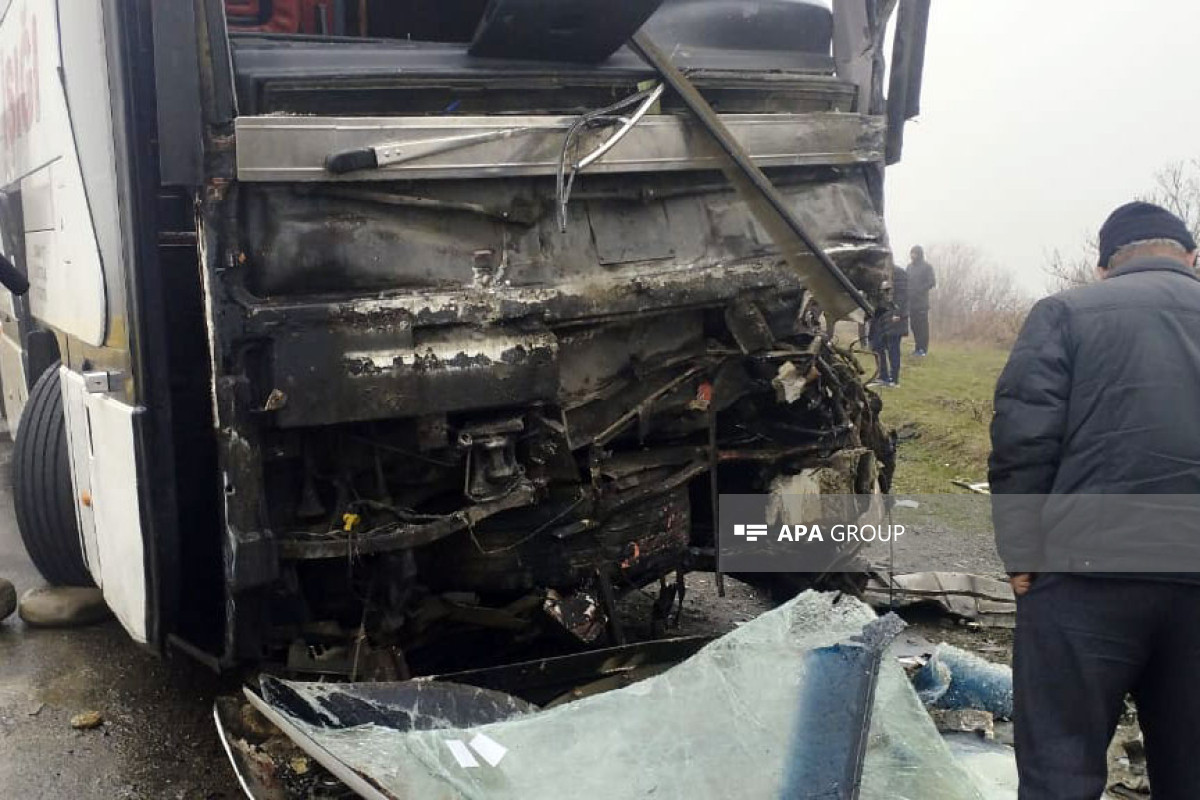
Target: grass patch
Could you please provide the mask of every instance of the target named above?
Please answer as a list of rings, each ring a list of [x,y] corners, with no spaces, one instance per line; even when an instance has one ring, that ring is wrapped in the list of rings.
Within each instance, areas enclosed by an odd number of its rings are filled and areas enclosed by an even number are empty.
[[[990,448],[989,431],[995,382],[1007,359],[1007,350],[981,345],[937,343],[931,355],[920,359],[910,355],[911,339],[905,339],[900,388],[879,390],[884,401],[883,422],[900,433],[898,464],[892,492],[903,494],[937,494],[962,492],[951,484],[951,480],[985,481]],[[874,372],[873,360],[868,356],[863,364]]]

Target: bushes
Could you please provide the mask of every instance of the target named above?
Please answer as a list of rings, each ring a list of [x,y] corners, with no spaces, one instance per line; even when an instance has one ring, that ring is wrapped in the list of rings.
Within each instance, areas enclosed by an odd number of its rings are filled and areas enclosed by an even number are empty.
[[[935,268],[938,285],[931,297],[930,319],[933,339],[938,340],[955,340],[1008,346],[1014,341],[1033,301],[1017,284],[1011,273],[985,261],[979,251],[970,245],[955,242],[931,246],[926,249],[926,257]]]

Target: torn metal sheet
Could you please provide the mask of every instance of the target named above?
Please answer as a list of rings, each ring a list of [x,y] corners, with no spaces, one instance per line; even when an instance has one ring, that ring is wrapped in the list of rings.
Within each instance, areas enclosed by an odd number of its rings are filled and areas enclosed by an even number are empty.
[[[906,121],[919,116],[927,36],[930,16],[931,0],[902,0],[899,4],[899,11],[894,35],[889,88],[887,99],[888,137],[887,160],[888,165],[900,162],[903,146],[903,138]]]
[[[956,765],[898,665],[878,657],[894,632],[864,605],[848,598],[810,592],[722,637],[671,670],[628,687],[534,713],[519,713],[498,721],[418,729],[413,725],[395,727],[329,710],[342,687],[271,680],[262,697],[248,692],[250,701],[316,759],[368,798],[617,798],[831,797],[981,799],[967,774]],[[834,771],[851,776],[835,786],[816,787]],[[838,703],[845,726],[818,711]],[[855,790],[854,757],[862,753],[861,789]],[[824,753],[828,760],[798,759],[796,755]],[[875,686],[873,701],[863,695]]]
[[[1015,598],[1010,585],[1005,581],[985,576],[961,573],[935,572],[923,572],[889,576],[876,574],[865,589],[865,599],[876,608],[902,608],[920,605],[935,605],[954,615],[974,620],[1016,614]]]

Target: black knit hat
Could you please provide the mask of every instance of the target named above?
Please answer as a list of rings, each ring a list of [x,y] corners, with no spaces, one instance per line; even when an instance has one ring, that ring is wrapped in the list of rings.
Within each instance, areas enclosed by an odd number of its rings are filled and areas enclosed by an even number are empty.
[[[1106,268],[1113,255],[1121,248],[1134,242],[1163,239],[1176,241],[1190,253],[1198,247],[1183,221],[1165,209],[1153,204],[1139,201],[1123,205],[1112,213],[1101,228],[1099,236],[1099,266]]]

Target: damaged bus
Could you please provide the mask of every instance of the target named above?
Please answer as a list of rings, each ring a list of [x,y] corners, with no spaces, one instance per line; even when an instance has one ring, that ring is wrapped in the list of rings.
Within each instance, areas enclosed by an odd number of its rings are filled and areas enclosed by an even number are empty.
[[[15,429],[14,484],[21,534],[34,562],[50,583],[96,584],[130,636],[157,649],[173,645],[217,667],[260,662],[327,674],[402,676],[460,665],[465,648],[501,661],[549,633],[590,646],[622,637],[613,609],[625,592],[659,583],[667,609],[690,570],[711,569],[718,494],[768,492],[803,474],[848,493],[887,490],[894,450],[857,362],[829,336],[835,318],[868,311],[893,263],[883,220],[883,169],[899,157],[903,123],[917,112],[927,0],[900,0],[895,38],[884,40],[897,0],[645,0],[616,4],[582,0],[121,0],[9,0],[0,20],[3,158],[0,243],[17,276],[1,300],[0,366],[6,415]],[[776,210],[816,246],[801,252],[782,244],[729,164],[740,161],[767,178]],[[651,64],[633,32],[668,55],[674,71]],[[732,162],[711,133],[716,124],[736,141]],[[894,57],[885,94],[885,48]]]

